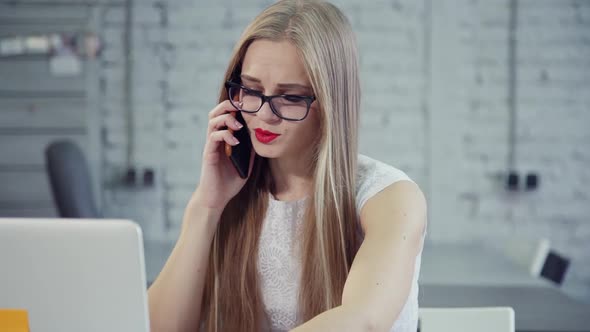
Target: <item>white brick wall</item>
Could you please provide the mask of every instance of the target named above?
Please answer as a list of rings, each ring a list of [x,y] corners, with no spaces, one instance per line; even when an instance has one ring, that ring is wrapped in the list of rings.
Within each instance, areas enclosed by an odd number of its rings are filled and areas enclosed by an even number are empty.
[[[501,246],[499,237],[513,235],[548,237],[556,249],[574,259],[565,285],[589,299],[590,272],[588,243],[590,208],[588,190],[588,152],[590,144],[590,99],[587,93],[590,89],[590,3],[567,1],[519,1],[517,37],[517,115],[516,170],[523,175],[532,170],[540,175],[541,186],[538,191],[527,193],[506,193],[496,175],[507,170],[509,114],[508,109],[508,29],[509,7],[507,1],[435,1],[433,5],[432,82],[429,114],[432,118],[431,146],[432,151],[431,176],[431,234],[434,241],[483,240],[495,246]]]
[[[590,249],[590,198],[589,194],[590,160],[590,88],[590,3],[586,1],[570,1],[560,4],[555,1],[527,1],[522,2],[522,25],[518,36],[521,41],[519,57],[523,60],[518,68],[519,84],[519,114],[518,165],[524,171],[528,169],[536,170],[545,177],[542,189],[528,198],[529,206],[516,204],[515,209],[530,215],[529,224],[522,230],[549,237],[558,249],[574,259],[574,264],[571,273],[566,281],[573,285],[581,284],[586,287],[586,297],[590,299]]]
[[[508,36],[509,2],[505,0],[370,1],[334,0],[349,17],[357,34],[361,57],[361,73],[363,91],[360,151],[399,167],[416,179],[428,196],[430,208],[429,236],[432,241],[458,241],[483,240],[495,246],[499,237],[511,234],[524,234],[549,237],[557,249],[571,257],[574,264],[567,281],[590,300],[590,195],[587,188],[590,184],[590,129],[590,7],[589,1],[520,1],[518,31],[516,168],[522,175],[531,170],[541,176],[541,189],[531,193],[506,193],[499,178],[507,169],[509,115],[508,110]],[[156,188],[141,190],[142,196],[118,187],[105,186],[105,209],[112,215],[126,215],[139,221],[151,232],[147,235],[176,234],[186,201],[197,184],[208,111],[215,105],[218,88],[233,45],[246,24],[271,1],[238,1],[163,0],[136,2],[133,36],[135,159],[138,166],[156,168]],[[102,34],[107,43],[102,66],[104,149],[104,169],[108,182],[124,168],[126,141],[123,108],[123,13],[119,7],[104,10]]]

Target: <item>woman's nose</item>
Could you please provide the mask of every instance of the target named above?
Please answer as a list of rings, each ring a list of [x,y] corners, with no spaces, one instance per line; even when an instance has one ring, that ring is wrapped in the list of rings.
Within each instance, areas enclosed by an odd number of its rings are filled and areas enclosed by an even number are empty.
[[[269,102],[265,102],[257,113],[257,115],[260,119],[260,120],[271,123],[279,121],[280,119],[272,110]]]

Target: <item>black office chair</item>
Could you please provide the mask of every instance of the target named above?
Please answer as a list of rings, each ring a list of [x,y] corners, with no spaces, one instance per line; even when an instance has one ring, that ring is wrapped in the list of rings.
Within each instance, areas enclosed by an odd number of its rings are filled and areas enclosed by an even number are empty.
[[[103,218],[97,209],[94,201],[90,174],[87,162],[80,148],[73,142],[69,140],[62,140],[53,142],[47,146],[45,150],[46,168],[54,200],[59,216],[63,218]]]

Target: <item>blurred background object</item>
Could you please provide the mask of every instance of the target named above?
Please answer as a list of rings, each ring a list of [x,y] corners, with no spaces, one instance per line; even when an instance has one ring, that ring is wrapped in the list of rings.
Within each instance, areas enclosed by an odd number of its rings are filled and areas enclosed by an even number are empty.
[[[419,316],[420,316],[419,332],[470,332],[474,331],[483,332],[515,332],[515,313],[513,309],[508,307],[488,307],[486,308],[420,308]]]
[[[59,217],[64,218],[89,218],[93,219],[102,217],[96,207],[91,182],[91,178],[86,159],[80,149],[74,142],[67,140],[51,142],[45,151],[46,157],[46,170],[49,177],[49,181],[54,201]]]
[[[448,294],[450,287],[466,287],[469,294],[537,294],[529,297],[546,296],[570,309],[570,298],[590,303],[590,93],[590,0],[401,0],[379,1],[333,0],[349,18],[358,40],[363,95],[360,134],[360,152],[405,170],[423,188],[429,203],[429,229],[423,264],[422,283],[434,287],[430,294]],[[272,0],[219,1],[185,0],[146,1],[116,0],[0,0],[0,154],[0,216],[58,216],[43,154],[50,143],[67,139],[79,147],[88,165],[88,182],[98,215],[136,220],[144,230],[149,281],[155,277],[169,253],[179,231],[185,205],[198,182],[208,111],[215,105],[230,52],[246,25]],[[585,307],[567,316],[562,321],[578,319]],[[569,298],[552,298],[565,293]]]

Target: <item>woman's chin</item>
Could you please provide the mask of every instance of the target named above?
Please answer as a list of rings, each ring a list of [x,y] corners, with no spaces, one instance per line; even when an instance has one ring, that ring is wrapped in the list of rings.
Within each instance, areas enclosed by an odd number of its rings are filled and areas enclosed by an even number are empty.
[[[262,144],[257,142],[253,142],[253,147],[256,154],[262,157],[269,158],[276,158],[280,155],[279,150],[277,147]]]

